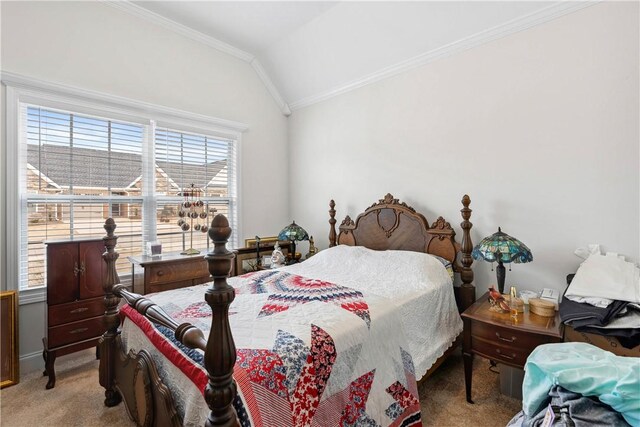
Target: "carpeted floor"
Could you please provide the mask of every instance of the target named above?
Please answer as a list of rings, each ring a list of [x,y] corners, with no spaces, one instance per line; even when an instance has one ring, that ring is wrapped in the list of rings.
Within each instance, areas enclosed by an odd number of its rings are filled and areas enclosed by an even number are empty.
[[[98,382],[98,364],[92,350],[72,356],[62,357],[56,363],[57,381],[55,389],[45,390],[47,379],[38,372],[23,377],[20,384],[3,389],[0,393],[0,425],[4,427],[45,425],[55,427],[125,426],[130,427],[134,425],[129,419],[122,404],[113,408],[106,408],[103,404],[104,393]],[[500,394],[499,375],[489,371],[489,362],[476,356],[474,367],[473,397],[475,404],[467,404],[465,398],[463,369],[460,351],[456,351],[420,388],[420,395],[424,425],[442,427],[451,426],[480,427],[504,426],[520,409],[521,401]]]

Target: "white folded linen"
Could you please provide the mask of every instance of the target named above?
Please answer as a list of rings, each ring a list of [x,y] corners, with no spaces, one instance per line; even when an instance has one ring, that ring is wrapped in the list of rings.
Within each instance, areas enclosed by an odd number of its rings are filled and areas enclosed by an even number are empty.
[[[632,263],[625,261],[623,257],[613,253],[602,255],[596,252],[592,254],[582,263],[565,294],[566,297],[575,301],[574,297],[579,297],[593,299],[621,300],[640,304],[640,269]],[[603,304],[607,301],[599,301]]]
[[[565,297],[575,302],[581,303],[585,303],[593,306],[601,308],[605,308],[609,306],[613,301],[613,300],[605,298],[587,297],[581,297],[573,295],[566,295],[565,293]]]

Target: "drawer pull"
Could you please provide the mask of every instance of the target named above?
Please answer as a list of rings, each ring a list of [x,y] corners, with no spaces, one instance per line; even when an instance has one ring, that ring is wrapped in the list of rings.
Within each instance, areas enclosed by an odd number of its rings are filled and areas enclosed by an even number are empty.
[[[84,332],[88,330],[90,328],[86,328],[86,327],[84,328],[78,328],[70,331],[69,334],[76,334]]]
[[[70,314],[76,314],[84,312],[89,310],[89,309],[85,307],[80,307],[82,308],[73,309],[75,310],[70,311]]]
[[[505,338],[501,336],[499,332],[496,332],[496,334],[497,338],[503,341],[511,343],[515,342],[517,338],[514,336],[511,337],[511,339]]]
[[[163,276],[164,274],[165,273],[161,270],[160,270],[156,273],[158,277],[159,276]]]
[[[506,359],[511,360],[515,359],[516,355],[514,354],[511,355],[513,356],[506,355],[508,354],[503,354],[500,349],[496,349],[496,352],[500,355]]]

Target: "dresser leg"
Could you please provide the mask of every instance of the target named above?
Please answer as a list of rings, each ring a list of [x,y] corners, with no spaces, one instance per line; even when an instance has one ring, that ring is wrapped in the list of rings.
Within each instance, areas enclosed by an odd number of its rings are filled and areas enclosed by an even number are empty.
[[[47,355],[46,354],[45,371],[49,378],[47,385],[46,384],[46,389],[50,389],[54,388],[56,379],[54,365],[56,357],[56,351],[46,351]]]
[[[47,353],[46,348],[44,351],[43,349],[42,356],[45,363],[45,370],[43,372],[43,376],[47,376],[48,374],[46,369],[47,357]]]
[[[471,399],[472,378],[473,362],[473,353],[469,352],[464,352],[463,355],[464,366],[465,376],[465,380],[466,398],[467,402],[472,404],[474,403]]]

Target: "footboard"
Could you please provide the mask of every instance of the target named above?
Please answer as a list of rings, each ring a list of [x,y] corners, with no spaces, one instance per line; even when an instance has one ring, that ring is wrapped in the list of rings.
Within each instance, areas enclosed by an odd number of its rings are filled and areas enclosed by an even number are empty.
[[[105,332],[100,341],[101,358],[100,365],[100,383],[105,389],[105,406],[115,406],[124,398],[128,413],[136,423],[143,426],[182,425],[181,421],[174,407],[170,391],[161,381],[149,353],[145,351],[125,353],[121,342],[119,329],[120,319],[118,306],[122,299],[139,313],[152,321],[173,331],[176,339],[187,347],[204,351],[204,362],[208,375],[208,383],[203,394],[210,411],[205,426],[237,426],[237,418],[231,403],[236,394],[236,386],[232,376],[236,353],[228,318],[228,309],[235,296],[233,288],[226,282],[234,255],[225,248],[231,232],[227,219],[222,215],[217,215],[212,221],[208,234],[214,244],[214,248],[206,257],[213,280],[204,297],[212,311],[212,322],[209,337],[205,337],[202,331],[189,323],[178,324],[159,307],[151,301],[126,289],[120,282],[115,265],[119,255],[115,250],[117,239],[115,235],[116,223],[109,217],[104,226],[107,234],[104,238],[106,252],[102,255],[107,265],[107,278],[103,286],[105,294]]]

